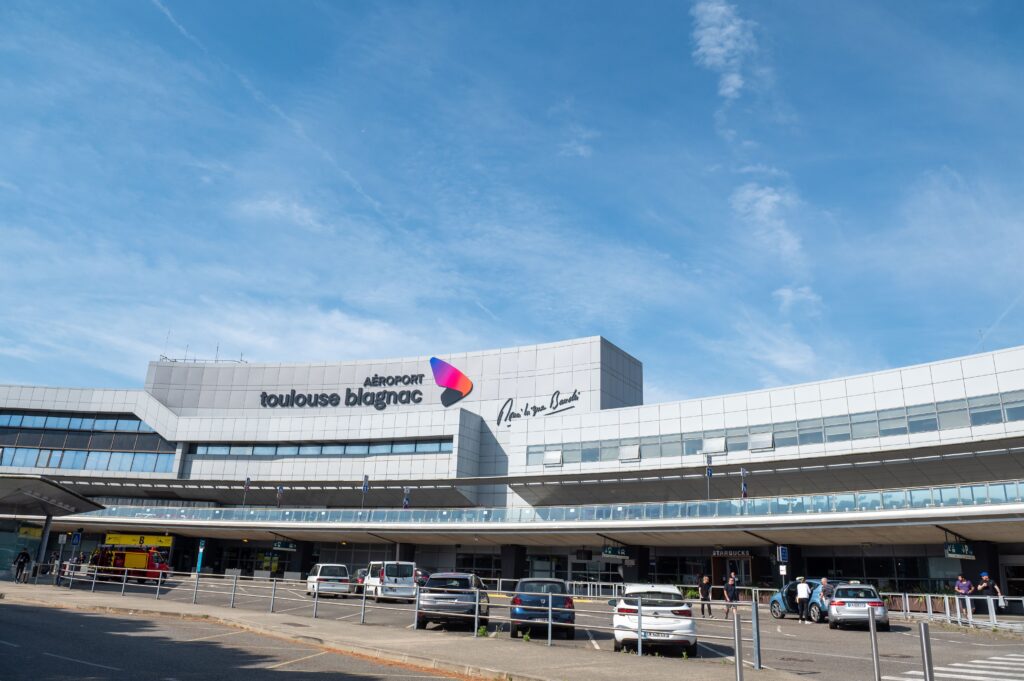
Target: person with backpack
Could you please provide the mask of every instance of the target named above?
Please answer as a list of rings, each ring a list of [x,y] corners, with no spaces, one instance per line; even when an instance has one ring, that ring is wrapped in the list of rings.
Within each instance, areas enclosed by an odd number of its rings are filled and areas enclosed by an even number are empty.
[[[28,579],[28,574],[27,569],[31,562],[31,557],[27,550],[23,548],[17,555],[12,566],[15,568],[15,583],[27,583]]]

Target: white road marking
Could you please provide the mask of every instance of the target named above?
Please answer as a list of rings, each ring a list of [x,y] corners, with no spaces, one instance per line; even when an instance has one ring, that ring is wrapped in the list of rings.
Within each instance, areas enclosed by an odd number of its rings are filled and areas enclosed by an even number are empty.
[[[273,665],[265,667],[265,669],[274,669],[306,660],[310,659],[327,654],[327,651],[322,651],[317,653],[291,660],[283,662]]]
[[[123,671],[119,668],[98,664],[74,658],[67,657],[46,652],[42,655],[54,658],[85,665],[93,667],[115,671]]]
[[[343,620],[348,618],[353,617],[359,614],[358,612],[354,613],[335,618],[337,620]]]
[[[998,676],[1006,676],[1019,679],[1024,668],[1000,667],[993,667],[986,665],[974,665],[967,663],[953,663],[945,667],[934,667],[938,670],[949,671],[956,671],[968,673],[975,673],[990,674]]]
[[[306,608],[311,608],[313,605],[306,603],[303,604],[298,606],[296,606],[289,608],[279,609],[281,608],[275,608],[274,613],[284,613]]]
[[[20,645],[18,644],[13,643],[1,640],[0,639],[0,644],[2,644],[11,647],[20,647]]]
[[[600,650],[600,646],[594,638],[593,633],[589,630],[585,630],[587,635],[589,638],[591,643],[595,649]]]
[[[227,632],[200,637],[188,639],[184,639],[183,642],[191,642],[202,641],[222,637],[241,634],[246,632],[240,631],[233,631]]]

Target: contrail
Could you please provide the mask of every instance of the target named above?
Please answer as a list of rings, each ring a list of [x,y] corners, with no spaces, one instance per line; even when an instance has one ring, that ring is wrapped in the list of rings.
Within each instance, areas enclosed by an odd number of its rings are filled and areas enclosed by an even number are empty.
[[[1002,322],[1009,314],[1020,302],[1024,297],[1024,291],[1022,291],[1010,304],[995,321],[993,324],[988,327],[980,337],[977,344],[975,346],[973,352],[977,352],[987,338]]]

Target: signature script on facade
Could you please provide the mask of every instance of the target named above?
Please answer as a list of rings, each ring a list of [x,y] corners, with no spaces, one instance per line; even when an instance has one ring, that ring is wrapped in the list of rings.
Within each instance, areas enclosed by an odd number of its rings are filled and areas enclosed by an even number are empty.
[[[547,404],[532,404],[528,401],[524,401],[521,406],[517,406],[514,398],[508,398],[498,412],[497,424],[510,427],[514,421],[521,419],[542,416],[548,416],[564,412],[574,408],[581,397],[577,388],[569,396],[563,396],[561,392],[556,390],[551,396]]]

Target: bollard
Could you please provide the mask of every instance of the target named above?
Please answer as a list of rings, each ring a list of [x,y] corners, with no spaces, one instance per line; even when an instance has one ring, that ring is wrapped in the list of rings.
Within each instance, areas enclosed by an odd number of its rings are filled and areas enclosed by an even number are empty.
[[[276,594],[276,578],[272,580],[272,591],[269,609],[269,613],[273,614],[274,610],[274,605]]]
[[[759,625],[759,606],[756,595],[752,603],[751,618],[754,670],[762,670],[761,647]]]
[[[552,645],[552,607],[553,598],[551,594],[549,594],[547,599],[548,607],[548,626],[547,645],[550,646]]]
[[[69,563],[67,567],[68,587],[70,591],[74,580],[74,574],[72,571],[71,566]]]
[[[362,590],[362,597],[360,615],[360,625],[365,623],[366,597],[366,589],[365,584]]]
[[[474,622],[474,637],[478,637],[479,633],[479,615],[480,597],[480,593],[478,587],[475,590]]]
[[[234,576],[231,594],[230,599],[229,608],[235,608],[235,599],[238,581],[238,574],[234,575]]]
[[[932,598],[929,594],[926,598],[926,613],[929,620],[934,616]]]
[[[200,574],[197,570],[195,577],[195,581],[192,600],[192,604],[196,605],[197,601],[197,597],[198,589],[200,578]]]
[[[741,619],[738,609],[734,609],[734,648],[735,670],[736,681],[743,681],[743,664]]]
[[[875,620],[874,608],[869,606],[868,618],[872,658],[874,681],[881,681],[880,663],[877,638],[877,624]]]
[[[989,615],[989,619],[991,626],[995,627],[997,623],[995,605],[993,597],[989,596],[986,596],[986,601]]]
[[[160,592],[162,583],[163,570],[158,573],[158,582],[156,590],[156,599],[158,600],[160,596]]]
[[[967,620],[969,625],[973,627],[974,623],[973,618],[974,604],[971,597],[969,596],[965,598],[965,605]]]
[[[318,595],[319,591],[318,582],[314,582],[313,594],[314,600],[312,616],[314,620],[317,618],[318,602]]]
[[[418,628],[419,619],[420,603],[420,586],[417,584],[415,587],[414,614],[414,618],[413,627],[414,629]]]
[[[90,591],[93,592],[95,591],[96,581],[97,581],[98,567],[93,565],[92,572],[92,581]]]
[[[121,594],[122,598],[125,594],[125,590],[127,581],[127,576],[128,572],[126,567],[123,571],[123,576]]]
[[[637,602],[637,653],[638,657],[643,655],[642,641],[643,639],[642,618],[642,597],[638,597]]]
[[[930,643],[929,623],[925,622],[919,622],[924,681],[935,681],[934,674],[933,661]]]
[[[956,610],[956,620],[958,624],[962,624],[961,608],[960,601],[960,597],[954,597],[954,603]]]

